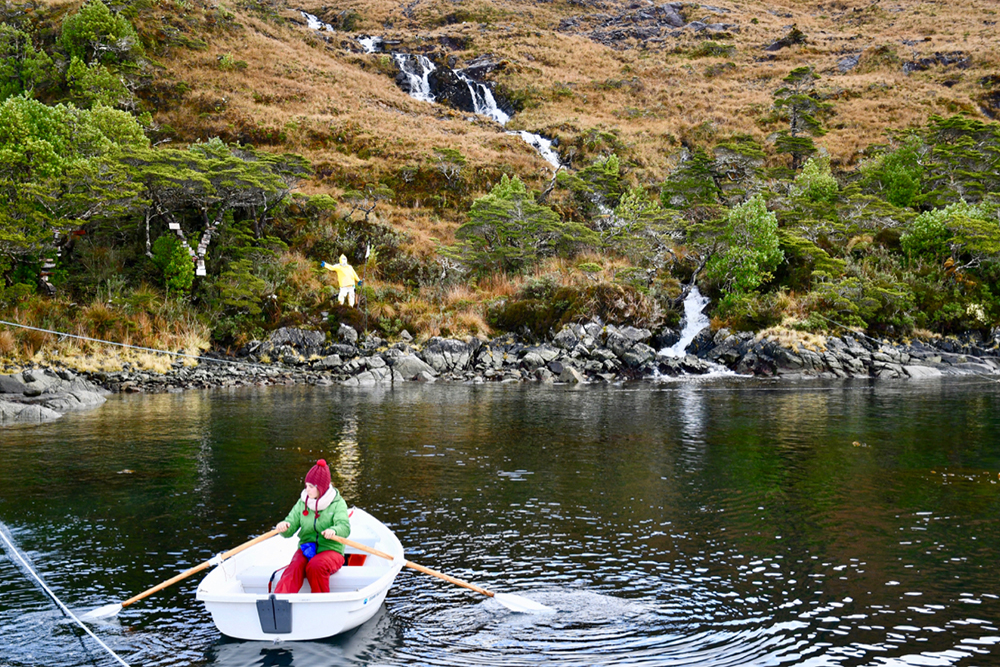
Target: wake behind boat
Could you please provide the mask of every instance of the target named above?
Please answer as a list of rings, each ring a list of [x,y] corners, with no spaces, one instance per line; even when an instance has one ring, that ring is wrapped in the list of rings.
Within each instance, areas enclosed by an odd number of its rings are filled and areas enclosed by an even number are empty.
[[[402,545],[389,528],[363,510],[355,508],[350,511],[351,540],[392,556],[392,560],[371,556],[350,546],[345,547],[346,565],[330,577],[330,593],[313,594],[306,579],[299,593],[278,595],[271,593],[298,547],[298,538],[272,537],[250,547],[215,567],[200,583],[195,597],[205,604],[220,632],[231,637],[248,640],[312,640],[334,636],[359,626],[374,616],[405,562]]]

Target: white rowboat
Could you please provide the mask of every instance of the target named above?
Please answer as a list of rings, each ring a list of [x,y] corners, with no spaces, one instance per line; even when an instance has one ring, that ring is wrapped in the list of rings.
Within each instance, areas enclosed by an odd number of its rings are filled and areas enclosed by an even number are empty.
[[[326,638],[351,630],[370,619],[380,608],[395,578],[405,563],[402,545],[388,528],[365,511],[355,508],[350,512],[351,540],[393,556],[392,561],[365,554],[349,546],[344,549],[349,562],[330,578],[330,593],[312,594],[307,580],[298,594],[276,595],[270,592],[277,584],[283,568],[289,563],[298,547],[298,538],[272,537],[245,550],[216,566],[200,583],[195,597],[205,604],[220,632],[234,638],[248,640],[294,641]]]

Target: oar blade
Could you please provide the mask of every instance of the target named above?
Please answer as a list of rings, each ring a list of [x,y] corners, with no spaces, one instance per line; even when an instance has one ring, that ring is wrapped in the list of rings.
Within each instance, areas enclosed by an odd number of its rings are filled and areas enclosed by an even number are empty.
[[[499,593],[495,593],[493,598],[508,609],[519,613],[538,614],[554,613],[556,610],[550,607],[521,596],[511,594]]]
[[[112,603],[114,604],[105,605],[86,613],[79,617],[82,620],[88,622],[102,620],[116,616],[122,609],[122,605],[119,603]]]

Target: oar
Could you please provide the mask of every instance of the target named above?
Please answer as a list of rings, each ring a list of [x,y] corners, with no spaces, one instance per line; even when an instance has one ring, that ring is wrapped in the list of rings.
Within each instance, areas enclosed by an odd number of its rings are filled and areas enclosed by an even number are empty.
[[[404,566],[441,579],[453,584],[472,590],[494,599],[507,608],[517,612],[528,613],[543,613],[554,612],[554,609],[518,595],[499,593],[495,593],[476,585],[412,562],[405,559]],[[334,536],[334,540],[361,551],[389,560],[394,560],[393,556],[363,544],[338,536]]]
[[[207,568],[218,564],[254,545],[280,533],[276,528],[228,551],[218,555],[141,593],[123,602],[106,605],[93,610],[79,617],[85,621],[93,621],[112,617],[118,614],[123,608]]]

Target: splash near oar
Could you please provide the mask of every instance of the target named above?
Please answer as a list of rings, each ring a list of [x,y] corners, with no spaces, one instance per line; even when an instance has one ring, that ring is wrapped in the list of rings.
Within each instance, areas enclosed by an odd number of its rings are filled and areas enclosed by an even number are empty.
[[[513,611],[523,613],[553,613],[557,610],[524,597],[512,594],[495,593],[479,586],[412,562],[407,560],[404,565],[410,568],[441,579],[448,582],[477,592],[494,599],[505,607]],[[337,536],[335,540],[355,549],[389,560],[394,560],[393,556],[349,539]]]

